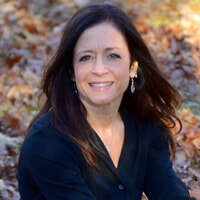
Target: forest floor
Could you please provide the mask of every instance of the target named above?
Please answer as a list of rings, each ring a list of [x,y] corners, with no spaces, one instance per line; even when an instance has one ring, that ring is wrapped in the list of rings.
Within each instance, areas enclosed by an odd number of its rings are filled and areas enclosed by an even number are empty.
[[[69,17],[81,6],[90,1],[88,0],[18,0],[0,0],[0,199],[7,200],[18,200],[17,183],[15,176],[20,148],[26,133],[26,129],[30,121],[39,110],[39,106],[37,100],[42,72],[57,47],[62,31]],[[175,170],[191,191],[196,192],[200,200],[200,27],[200,4],[199,0],[128,0],[123,1],[113,0],[110,2],[122,8],[133,20],[163,72],[172,85],[179,90],[183,100],[183,104],[178,113],[183,123],[183,128],[180,134],[175,136],[177,143],[177,153],[174,162],[174,166]]]

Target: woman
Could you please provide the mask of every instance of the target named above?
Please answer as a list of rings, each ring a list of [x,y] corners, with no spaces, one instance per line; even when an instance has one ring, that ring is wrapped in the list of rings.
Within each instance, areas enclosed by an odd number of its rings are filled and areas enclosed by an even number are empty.
[[[175,144],[170,129],[180,122],[175,113],[180,101],[178,93],[162,76],[141,37],[126,15],[116,7],[105,4],[87,6],[81,9],[71,18],[66,27],[59,47],[52,61],[44,74],[42,88],[47,98],[43,107],[32,123],[21,150],[17,175],[21,197],[25,200],[36,199],[55,200],[59,199],[68,200],[130,200],[140,200],[143,192],[152,200],[187,200],[191,199],[185,186],[177,177],[170,162],[169,148],[172,156],[175,150]]]

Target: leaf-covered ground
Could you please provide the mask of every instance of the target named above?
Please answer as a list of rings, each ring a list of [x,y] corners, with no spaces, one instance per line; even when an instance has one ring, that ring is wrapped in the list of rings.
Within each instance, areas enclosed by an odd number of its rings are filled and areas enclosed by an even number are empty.
[[[19,199],[15,175],[20,146],[25,136],[25,131],[28,124],[39,108],[37,97],[41,75],[43,70],[49,59],[55,50],[58,44],[61,33],[68,19],[73,12],[82,5],[90,1],[88,0],[19,0],[0,0],[0,199],[11,200]],[[167,78],[181,93],[183,100],[183,104],[179,112],[180,117],[183,123],[183,128],[181,133],[176,136],[177,144],[177,155],[174,161],[174,168],[192,192],[196,192],[196,196],[200,199],[200,27],[200,4],[199,0],[128,0],[124,1],[112,0],[111,2],[119,6],[123,9],[134,19],[136,25]]]

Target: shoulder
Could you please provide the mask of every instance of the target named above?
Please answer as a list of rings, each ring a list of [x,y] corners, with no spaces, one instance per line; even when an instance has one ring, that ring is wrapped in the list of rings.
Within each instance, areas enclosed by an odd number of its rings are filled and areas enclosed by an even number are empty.
[[[25,139],[21,149],[19,158],[17,176],[21,184],[26,184],[25,189],[28,189],[28,185],[33,185],[37,184],[38,187],[44,186],[49,189],[52,185],[52,191],[59,189],[55,186],[62,185],[63,189],[64,187],[68,187],[72,180],[75,181],[77,177],[80,177],[82,173],[85,166],[85,162],[82,155],[80,150],[76,144],[67,136],[58,131],[51,123],[51,115],[52,114],[48,113],[38,118],[35,122],[34,122]],[[47,191],[44,187],[40,190]]]
[[[33,139],[36,138],[40,138],[42,142],[44,138],[45,139],[46,139],[45,141],[53,142],[54,141],[63,141],[74,144],[73,143],[72,141],[67,135],[67,134],[62,133],[54,126],[53,121],[52,113],[51,112],[47,112],[35,120],[32,125],[27,134],[25,141],[28,140],[29,140],[29,138]]]
[[[154,132],[158,133],[162,131],[161,130],[157,123],[153,121],[150,119],[141,119],[136,116],[133,114],[127,111],[123,111],[122,115],[123,121],[124,119],[125,124],[134,126],[140,134],[150,135],[156,133]]]
[[[72,155],[77,158],[80,157],[80,151],[78,147],[67,135],[60,132],[52,123],[52,119],[51,112],[48,112],[37,119],[32,125],[24,141],[22,148],[22,154],[26,157],[33,157],[37,158],[42,157],[48,159],[55,160],[61,160],[65,158],[66,160],[65,156],[69,156]]]
[[[147,143],[145,144],[150,145],[154,143],[163,143],[161,144],[167,143],[164,136],[165,134],[161,127],[155,122],[150,119],[140,119],[135,116],[135,115],[128,112],[124,112],[123,115],[123,119],[126,126],[129,130],[133,130],[134,132],[133,134],[137,135],[137,138],[143,143]]]
[[[28,134],[34,130],[34,131],[38,129],[45,128],[55,129],[54,128],[52,121],[52,112],[50,111],[46,113],[37,118],[32,124]]]

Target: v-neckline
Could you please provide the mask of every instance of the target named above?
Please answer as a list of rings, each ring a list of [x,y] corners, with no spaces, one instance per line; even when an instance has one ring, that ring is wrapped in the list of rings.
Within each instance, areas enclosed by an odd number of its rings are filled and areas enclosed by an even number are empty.
[[[96,132],[97,131],[93,130],[97,138],[100,145],[103,149],[106,154],[106,156],[109,160],[114,168],[117,170],[119,170],[121,165],[122,159],[124,156],[124,152],[126,147],[127,139],[127,127],[126,123],[124,119],[124,117],[121,113],[121,115],[124,125],[124,139],[121,150],[119,157],[119,159],[116,167],[115,165],[108,151],[108,150],[100,137]]]

